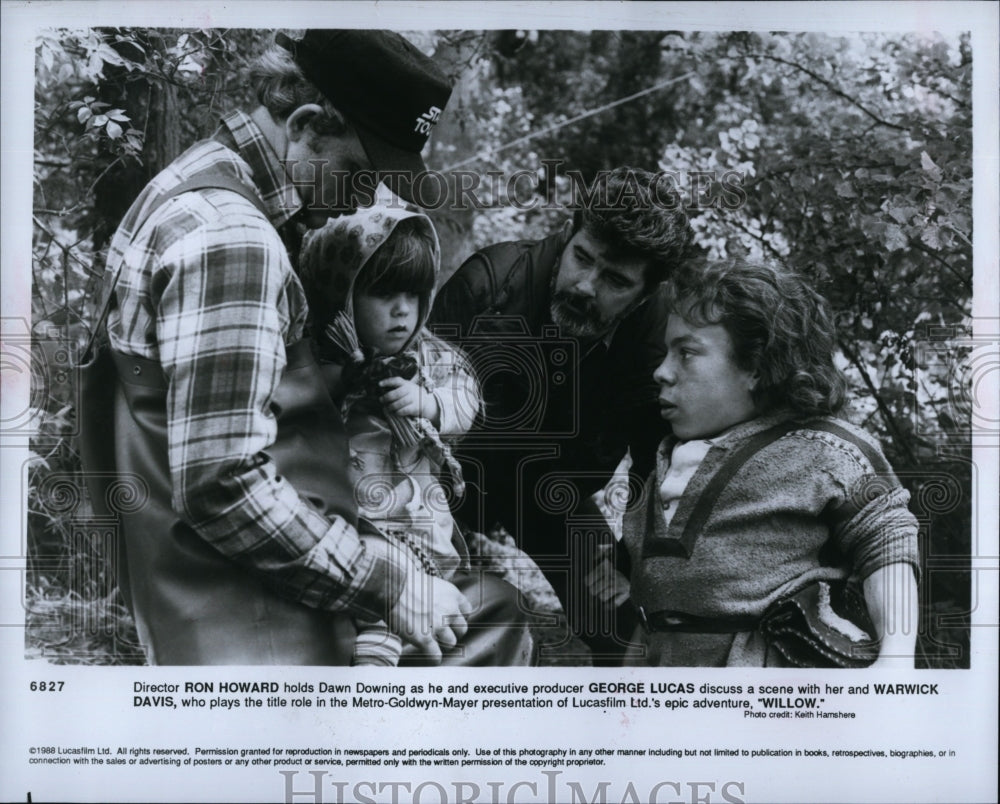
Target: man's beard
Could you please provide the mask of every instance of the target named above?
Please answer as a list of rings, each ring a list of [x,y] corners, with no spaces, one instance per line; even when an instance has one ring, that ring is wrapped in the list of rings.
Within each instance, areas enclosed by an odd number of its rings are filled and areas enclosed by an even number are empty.
[[[607,319],[602,316],[593,300],[577,296],[565,290],[553,292],[550,304],[550,312],[553,322],[559,326],[563,335],[584,339],[594,339],[608,332],[616,322],[616,318]]]

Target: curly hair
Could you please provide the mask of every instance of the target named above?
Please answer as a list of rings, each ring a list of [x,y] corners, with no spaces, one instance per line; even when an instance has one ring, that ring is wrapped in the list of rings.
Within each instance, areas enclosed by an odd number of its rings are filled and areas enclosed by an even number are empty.
[[[734,260],[693,265],[675,274],[665,285],[671,310],[695,326],[722,324],[731,338],[736,363],[742,370],[758,372],[759,380],[753,392],[754,402],[761,413],[784,405],[804,416],[834,414],[845,403],[846,379],[835,364],[836,338],[832,315],[825,299],[812,288],[805,277],[783,267]]]
[[[300,106],[311,104],[319,105],[324,113],[310,120],[310,128],[317,136],[340,136],[349,130],[350,125],[345,118],[336,108],[304,75],[285,48],[274,45],[257,57],[249,67],[249,79],[257,100],[271,115],[276,121],[284,121]]]
[[[582,229],[609,248],[613,255],[625,258],[640,258],[648,261],[645,274],[647,290],[665,280],[672,270],[687,260],[691,253],[693,233],[680,198],[665,175],[633,167],[620,167],[597,176],[586,193],[586,202],[574,212],[573,233]]]

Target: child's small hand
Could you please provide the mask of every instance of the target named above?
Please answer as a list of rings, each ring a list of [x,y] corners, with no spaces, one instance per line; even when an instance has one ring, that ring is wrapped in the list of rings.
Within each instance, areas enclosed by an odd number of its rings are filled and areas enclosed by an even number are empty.
[[[414,382],[400,377],[390,377],[379,382],[379,387],[385,391],[380,399],[387,412],[402,416],[423,417],[435,422],[439,414],[438,404],[434,395]]]

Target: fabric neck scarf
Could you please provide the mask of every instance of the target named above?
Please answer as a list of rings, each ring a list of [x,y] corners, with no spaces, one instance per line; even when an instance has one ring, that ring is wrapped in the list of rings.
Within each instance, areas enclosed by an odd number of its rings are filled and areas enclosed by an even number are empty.
[[[378,385],[382,380],[397,376],[417,383],[428,394],[433,393],[433,384],[421,368],[417,352],[412,346],[394,355],[375,355],[369,350],[362,347],[357,337],[353,320],[342,310],[325,330],[326,339],[339,354],[331,356],[344,367],[341,377],[345,390],[341,410],[345,422],[355,407],[385,420],[392,435],[391,453],[394,462],[399,468],[399,454],[402,449],[418,446],[431,461],[448,466],[455,495],[460,499],[464,494],[465,486],[461,467],[431,421],[423,417],[402,416],[385,410],[379,399],[386,392]]]

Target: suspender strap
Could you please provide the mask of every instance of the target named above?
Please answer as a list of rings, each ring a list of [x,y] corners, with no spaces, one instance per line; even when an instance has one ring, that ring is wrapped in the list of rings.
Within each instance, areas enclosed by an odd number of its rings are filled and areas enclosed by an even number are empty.
[[[704,528],[721,493],[736,474],[753,455],[792,431],[799,430],[828,432],[856,446],[863,453],[877,474],[891,471],[887,461],[870,445],[845,428],[831,422],[816,420],[807,422],[786,421],[754,435],[742,446],[733,452],[709,482],[699,498],[685,526],[681,541],[687,548],[689,556],[695,541]]]
[[[802,425],[797,429],[827,432],[833,434],[857,447],[862,452],[876,473],[886,473],[892,470],[886,459],[872,446],[845,428],[831,422],[823,421],[812,421],[807,424]]]
[[[234,174],[225,172],[213,167],[197,173],[166,191],[154,200],[145,214],[136,224],[129,245],[133,242],[142,227],[160,207],[175,197],[188,192],[204,189],[221,189],[230,191],[239,195],[251,203],[267,218],[267,210],[263,202],[253,190],[239,180]],[[110,280],[106,279],[98,308],[99,312],[86,347],[83,353],[85,357],[90,353],[98,334],[103,326],[110,311],[114,293],[124,265],[120,263]]]
[[[786,421],[755,434],[729,456],[706,486],[693,509],[684,529],[681,540],[689,555],[698,536],[703,530],[721,493],[746,462],[756,453],[791,431],[803,427],[801,422]]]

